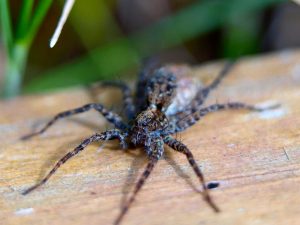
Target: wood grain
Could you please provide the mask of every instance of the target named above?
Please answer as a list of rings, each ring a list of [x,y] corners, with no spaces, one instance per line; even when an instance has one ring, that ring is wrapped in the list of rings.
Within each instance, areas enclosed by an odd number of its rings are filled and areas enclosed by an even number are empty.
[[[217,102],[240,101],[253,104],[262,104],[281,103],[281,108],[263,113],[255,113],[242,110],[221,112],[210,114],[187,131],[176,136],[191,148],[208,181],[220,181],[220,187],[210,192],[222,211],[219,215],[214,213],[195,190],[199,187],[198,181],[183,155],[167,149],[166,159],[160,161],[124,220],[124,224],[142,225],[205,224],[229,224],[259,225],[264,224],[300,224],[300,218],[300,89],[300,51],[286,51],[273,54],[243,59],[215,92],[211,96],[207,104]],[[89,93],[83,89],[69,89],[58,93],[24,97],[0,103],[0,172],[0,224],[11,225],[19,224],[48,225],[111,224],[119,213],[122,202],[132,189],[137,177],[143,170],[147,160],[142,150],[133,150],[126,152],[120,150],[117,142],[108,142],[99,149],[100,144],[93,145],[60,168],[47,184],[27,196],[22,196],[21,192],[41,179],[62,156],[77,145],[84,138],[109,127],[95,111],[58,122],[46,134],[28,141],[19,141],[19,137],[41,126],[58,112],[80,106],[91,101]],[[207,83],[217,74],[221,67],[221,63],[213,63],[193,68],[195,76]],[[104,89],[99,92],[99,102],[118,108],[120,97],[117,91]]]

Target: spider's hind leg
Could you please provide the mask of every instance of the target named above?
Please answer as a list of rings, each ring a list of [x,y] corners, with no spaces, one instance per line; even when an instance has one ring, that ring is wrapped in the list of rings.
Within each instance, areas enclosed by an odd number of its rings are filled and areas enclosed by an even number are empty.
[[[100,104],[94,103],[90,103],[92,104],[87,104],[81,107],[66,111],[58,114],[51,120],[40,130],[36,132],[26,135],[21,138],[22,140],[26,140],[34,136],[39,135],[43,133],[58,120],[64,118],[77,114],[83,113],[88,111],[92,109],[94,109],[99,112],[111,123],[115,125],[115,127],[122,130],[126,128],[126,126],[122,121],[121,117],[118,115],[104,108],[104,106]]]

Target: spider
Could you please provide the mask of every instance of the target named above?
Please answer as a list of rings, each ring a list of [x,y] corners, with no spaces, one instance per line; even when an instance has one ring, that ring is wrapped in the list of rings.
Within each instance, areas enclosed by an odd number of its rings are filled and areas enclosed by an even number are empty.
[[[213,201],[209,194],[202,172],[196,162],[192,153],[187,146],[172,136],[187,129],[209,113],[227,109],[245,109],[253,111],[262,111],[275,107],[261,108],[239,102],[231,102],[224,104],[215,104],[205,107],[202,106],[212,90],[216,88],[224,77],[228,74],[234,63],[228,61],[213,82],[206,86],[200,85],[190,82],[192,89],[198,88],[194,94],[189,96],[185,102],[177,105],[174,103],[184,95],[189,94],[192,90],[186,90],[177,85],[186,77],[182,75],[186,71],[180,66],[167,66],[154,68],[150,66],[146,67],[140,72],[136,87],[136,93],[134,99],[130,89],[126,84],[119,82],[106,82],[101,85],[116,87],[122,89],[124,105],[123,106],[126,117],[125,121],[117,114],[105,108],[103,105],[96,103],[87,104],[81,107],[59,113],[40,130],[25,136],[22,139],[24,140],[43,133],[51,126],[60,119],[88,111],[94,109],[104,116],[108,122],[112,123],[116,128],[108,130],[101,133],[96,133],[83,141],[73,150],[69,152],[59,160],[45,178],[22,193],[25,195],[47,182],[60,166],[83,150],[90,144],[94,142],[118,139],[122,148],[125,149],[130,145],[143,147],[149,159],[148,163],[137,183],[132,194],[121,210],[121,211],[114,224],[118,225],[121,221],[157,163],[163,156],[165,151],[164,146],[168,146],[174,150],[184,154],[193,170],[199,179],[202,186],[202,193],[205,200],[212,208],[215,212],[219,212],[219,209]]]

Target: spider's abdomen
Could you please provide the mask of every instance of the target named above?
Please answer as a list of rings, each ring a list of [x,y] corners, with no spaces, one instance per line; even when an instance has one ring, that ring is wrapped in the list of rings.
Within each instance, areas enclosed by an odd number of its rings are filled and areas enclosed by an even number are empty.
[[[176,78],[176,93],[173,98],[171,103],[165,112],[167,116],[175,115],[176,113],[181,112],[190,104],[195,97],[198,91],[202,89],[203,85],[199,79],[192,75],[192,71],[191,70],[188,66],[182,65],[170,65],[165,67],[167,71],[168,71],[173,74]]]
[[[159,109],[157,110],[165,111],[171,103],[172,100],[175,94],[176,86],[176,77],[168,70],[164,67],[155,70],[155,71],[153,75],[148,81],[146,89],[147,92],[148,106],[154,109]]]

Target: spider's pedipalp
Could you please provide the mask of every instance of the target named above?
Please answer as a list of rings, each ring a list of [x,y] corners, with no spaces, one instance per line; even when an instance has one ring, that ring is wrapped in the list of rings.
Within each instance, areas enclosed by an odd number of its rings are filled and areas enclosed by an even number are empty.
[[[158,160],[159,159],[154,158],[150,158],[150,160],[146,168],[141,176],[138,181],[130,198],[129,199],[125,204],[121,210],[121,211],[119,215],[114,223],[114,225],[119,225],[130,206],[134,201],[136,196],[144,184],[146,180],[149,176],[152,171]]]
[[[110,130],[99,134],[95,134],[90,137],[86,139],[72,151],[68,152],[65,156],[60,159],[53,168],[44,179],[43,179],[38,183],[25,191],[21,194],[25,195],[29,193],[37,188],[47,182],[52,175],[56,172],[59,167],[71,158],[76,155],[83,150],[90,144],[96,141],[105,140],[118,139],[122,141],[124,138],[120,131],[116,130]]]
[[[26,140],[34,136],[39,135],[43,133],[58,120],[64,118],[77,114],[83,113],[88,111],[92,109],[94,109],[103,115],[110,123],[114,124],[116,128],[124,130],[126,126],[123,122],[120,116],[106,109],[103,105],[95,103],[90,103],[78,108],[76,108],[72,110],[65,111],[58,114],[51,120],[39,131],[26,135],[21,138],[22,140]]]
[[[173,149],[186,155],[188,161],[191,166],[199,179],[202,186],[203,190],[204,197],[205,199],[215,212],[219,212],[220,210],[212,200],[209,194],[208,190],[206,186],[204,177],[194,158],[192,153],[187,147],[187,146],[175,139],[170,136],[168,136],[164,138],[164,143]]]

